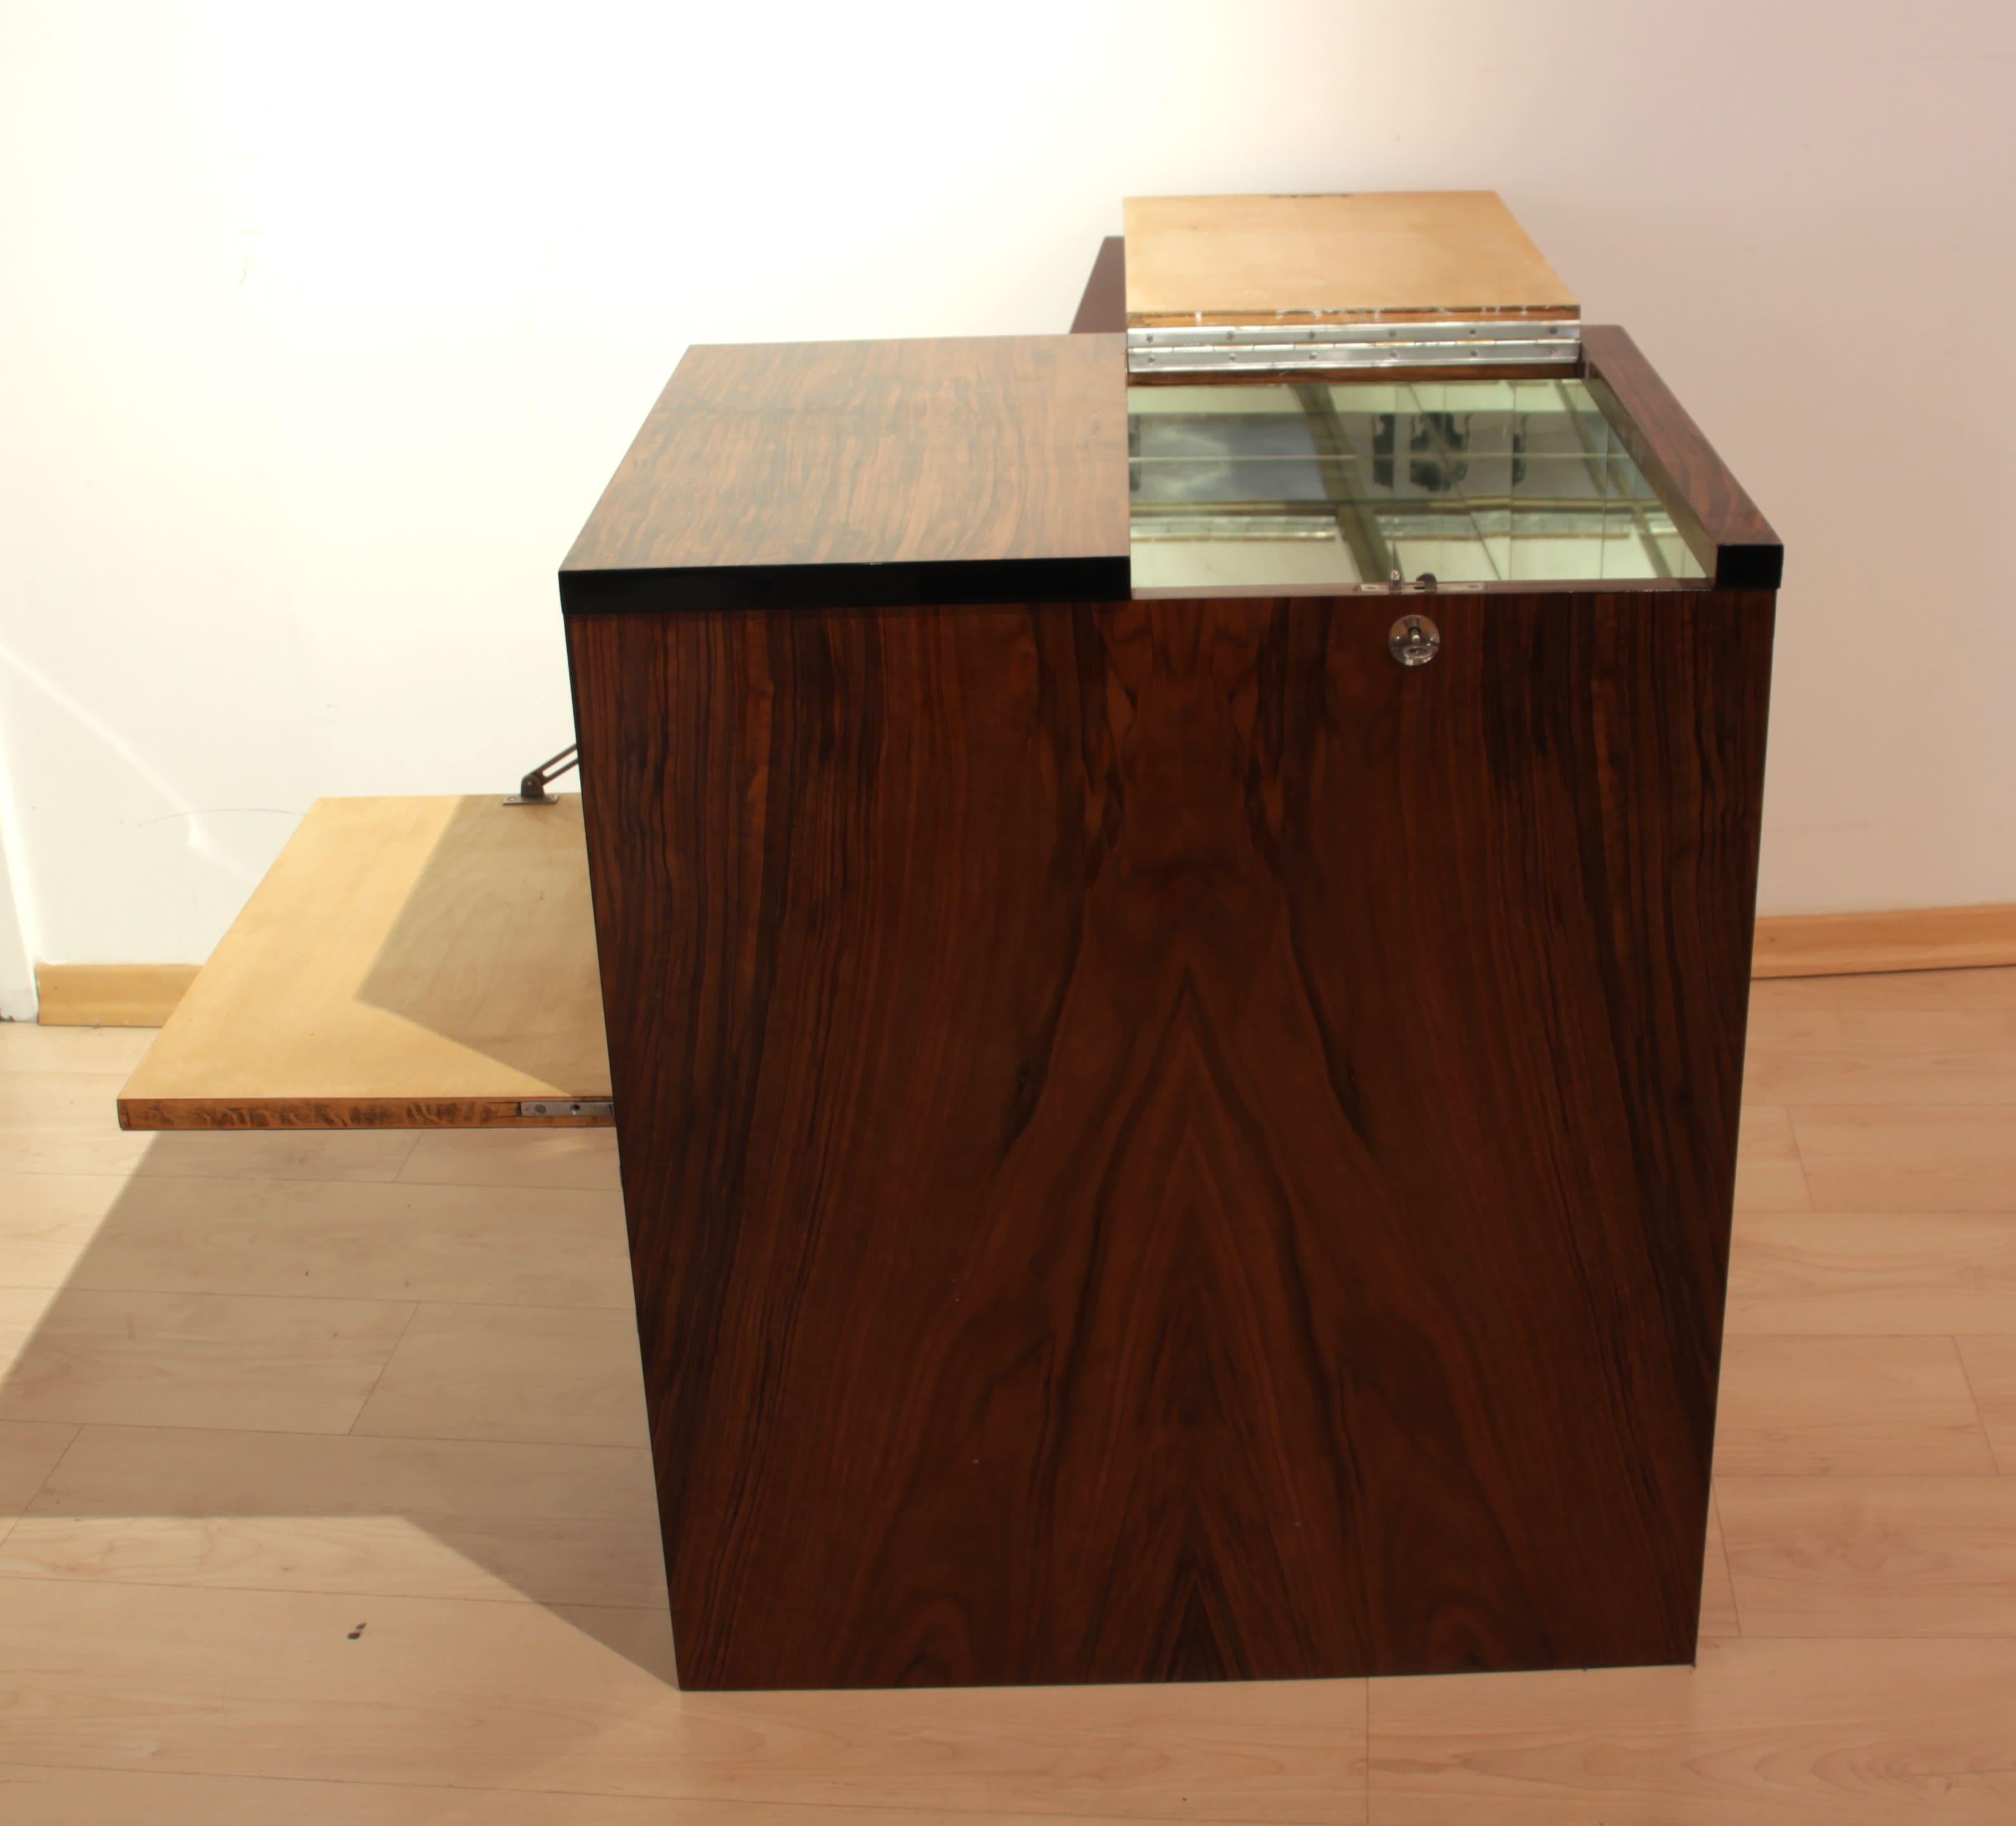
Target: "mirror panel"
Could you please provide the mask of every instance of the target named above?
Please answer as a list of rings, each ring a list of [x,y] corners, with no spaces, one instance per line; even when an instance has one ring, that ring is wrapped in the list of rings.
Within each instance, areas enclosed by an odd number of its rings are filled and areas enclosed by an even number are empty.
[[[1207,589],[1240,585],[1350,585],[1431,573],[1442,584],[1701,580],[1706,573],[1580,380],[1550,378],[1511,381],[1280,383],[1136,386],[1129,389],[1130,545],[1134,588]]]

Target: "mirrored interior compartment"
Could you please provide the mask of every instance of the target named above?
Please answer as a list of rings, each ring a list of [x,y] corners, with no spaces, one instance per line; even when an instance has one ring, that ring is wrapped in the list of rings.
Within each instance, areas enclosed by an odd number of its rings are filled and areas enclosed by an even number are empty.
[[[1237,585],[1347,585],[1431,573],[1442,583],[1699,580],[1706,573],[1581,380],[1565,378],[1397,384],[1376,381],[1137,386],[1129,389],[1132,581],[1136,588],[1204,589]]]

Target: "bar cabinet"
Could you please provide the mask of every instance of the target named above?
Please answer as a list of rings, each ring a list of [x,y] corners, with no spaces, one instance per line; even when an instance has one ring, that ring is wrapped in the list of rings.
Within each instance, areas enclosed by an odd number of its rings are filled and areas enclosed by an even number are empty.
[[[681,1682],[694,1688],[1107,1681],[1412,1673],[1690,1660],[1697,1619],[1741,1084],[1778,541],[1623,332],[1595,327],[1492,196],[1161,199],[1130,205],[1070,336],[693,348],[674,374],[561,570],[604,1019]]]

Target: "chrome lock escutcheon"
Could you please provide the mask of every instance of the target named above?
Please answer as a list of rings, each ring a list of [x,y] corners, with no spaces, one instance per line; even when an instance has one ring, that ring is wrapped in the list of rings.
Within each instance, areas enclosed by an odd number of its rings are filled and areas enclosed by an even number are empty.
[[[1389,631],[1388,645],[1391,656],[1401,667],[1412,668],[1425,665],[1435,659],[1441,646],[1441,635],[1436,624],[1426,615],[1408,613],[1394,622]]]

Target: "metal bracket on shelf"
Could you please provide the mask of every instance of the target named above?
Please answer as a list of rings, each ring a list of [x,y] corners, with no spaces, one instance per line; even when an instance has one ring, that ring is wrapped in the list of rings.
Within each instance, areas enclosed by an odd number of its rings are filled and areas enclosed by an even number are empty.
[[[614,1118],[613,1099],[582,1099],[579,1100],[525,1100],[520,1102],[518,1113],[521,1118],[576,1117],[580,1118]]]
[[[578,766],[579,758],[578,744],[572,744],[524,775],[517,793],[502,800],[506,805],[549,805],[557,802],[556,796],[546,789],[553,780]]]

